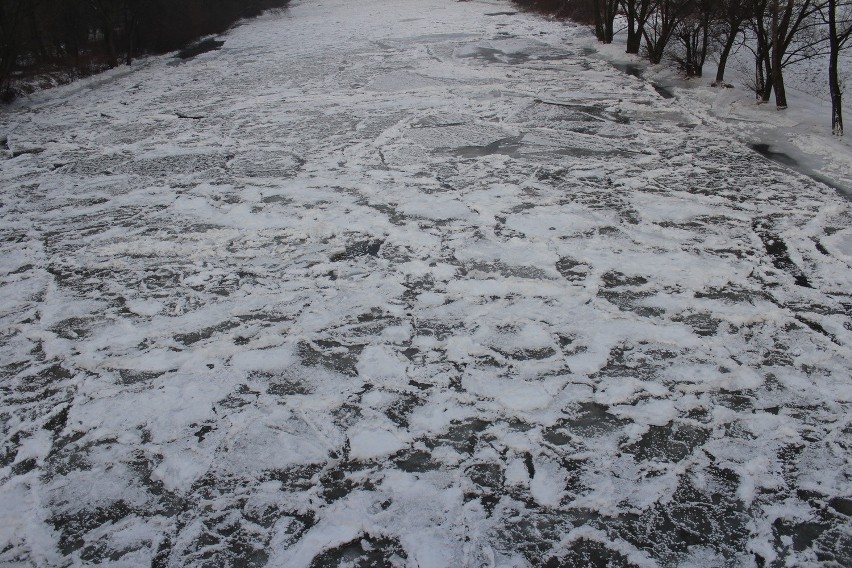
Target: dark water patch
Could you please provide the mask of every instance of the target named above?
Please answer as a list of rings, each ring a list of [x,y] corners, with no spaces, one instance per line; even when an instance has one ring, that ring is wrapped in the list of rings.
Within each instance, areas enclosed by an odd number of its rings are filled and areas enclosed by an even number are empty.
[[[707,480],[698,487],[693,485],[689,476],[684,476],[671,497],[666,503],[658,503],[637,515],[625,515],[610,524],[618,535],[638,548],[648,550],[653,558],[662,566],[683,565],[684,555],[688,554],[691,547],[706,547],[726,560],[716,565],[723,566],[735,566],[750,536],[749,525],[751,520],[737,496],[738,481],[735,475],[732,479],[728,471],[711,466],[707,471]],[[653,550],[648,549],[648,543],[653,543]]]
[[[474,262],[465,266],[460,269],[460,273],[464,276],[469,276],[476,277],[480,275],[500,274],[502,276],[508,278],[517,278],[539,280],[546,280],[550,279],[546,271],[536,267],[530,266],[520,266],[510,265],[500,262]]]
[[[628,118],[619,114],[620,113],[608,111],[602,106],[578,104],[551,100],[535,99],[534,103],[560,107],[565,109],[570,115],[564,118],[586,122],[614,122],[620,124],[627,124],[632,121]]]
[[[505,358],[518,361],[537,360],[542,360],[547,359],[555,355],[556,351],[550,347],[543,347],[545,348],[529,349],[521,349],[511,350],[494,348],[494,350]]]
[[[201,115],[193,115],[187,114],[176,110],[175,114],[178,118],[185,119],[196,120],[200,120],[206,118],[205,116]]]
[[[638,64],[628,63],[613,63],[613,66],[620,71],[634,77],[642,79],[643,78],[644,68]],[[675,96],[670,87],[664,86],[657,83],[651,83],[651,85],[660,96],[665,99],[673,99]]]
[[[472,465],[465,469],[465,473],[472,482],[481,488],[498,491],[503,487],[504,480],[503,467],[498,463],[482,463]]]
[[[573,282],[583,280],[589,275],[590,267],[586,264],[568,257],[562,257],[556,264],[557,271],[566,279]]]
[[[435,470],[440,469],[440,464],[432,459],[432,452],[416,449],[405,450],[399,454],[394,458],[393,463],[400,469],[408,473],[422,473]]]
[[[307,366],[322,366],[344,375],[353,377],[358,376],[356,367],[360,354],[364,347],[363,345],[345,345],[332,340],[317,340],[310,342],[304,341],[299,343],[297,350],[303,364]]]
[[[649,317],[649,318],[662,316],[665,312],[665,308],[643,305],[643,301],[655,295],[650,292],[627,290],[611,290],[602,288],[598,291],[597,296],[606,300],[623,311],[631,312],[641,317]]]
[[[407,557],[405,550],[397,540],[381,536],[373,536],[366,534],[349,542],[317,555],[310,564],[310,568],[324,568],[333,566],[359,568],[390,568],[405,564]]]
[[[776,537],[776,546],[780,547],[782,537],[791,537],[793,549],[799,552],[803,551],[811,547],[814,543],[828,528],[827,524],[811,521],[807,521],[798,523],[782,518],[778,518],[773,523],[773,532]]]
[[[209,425],[204,425],[193,434],[198,438],[199,443],[205,439],[206,435],[213,431],[215,429]]]
[[[131,514],[131,510],[125,501],[117,501],[111,505],[78,512],[56,515],[48,521],[59,534],[59,551],[66,556],[82,548],[85,544],[85,537],[91,531],[101,526],[115,523]]]
[[[591,402],[580,404],[571,412],[571,416],[564,421],[563,426],[569,432],[588,437],[595,437],[608,434],[627,425],[631,421],[619,418],[609,412],[609,406]]]
[[[131,369],[119,369],[120,384],[127,386],[153,380],[167,373],[165,371],[146,371]]]
[[[633,77],[642,78],[644,70],[643,70],[642,66],[636,64],[630,63],[626,63],[622,64],[618,63],[614,63],[613,66],[617,69]]]
[[[331,255],[330,262],[339,262],[345,260],[350,260],[364,256],[368,256],[378,257],[381,246],[384,244],[385,240],[374,239],[354,242],[346,246],[345,251]]]
[[[829,500],[828,506],[840,513],[849,517],[852,517],[852,498],[836,497]]]
[[[772,298],[769,294],[761,290],[752,290],[729,282],[728,285],[719,287],[710,287],[704,290],[695,292],[694,297],[700,299],[704,298],[723,301],[727,303],[734,303],[747,302],[753,305],[757,302],[762,301],[767,301],[772,302]]]
[[[315,388],[301,380],[293,378],[276,377],[267,385],[267,394],[278,396],[309,395],[315,392]]]
[[[720,405],[738,412],[752,410],[755,406],[755,401],[754,397],[742,393],[723,390],[712,396],[713,404]]]
[[[474,48],[469,52],[463,52],[457,56],[461,58],[468,58],[481,60],[489,63],[515,65],[523,64],[532,61],[560,61],[574,57],[572,53],[566,50],[555,49],[545,45],[533,45],[526,51],[521,50],[508,52],[496,48],[479,46]]]
[[[42,153],[46,150],[43,148],[26,148],[22,149],[17,149],[12,152],[12,159],[23,155],[37,155]]]
[[[497,11],[499,12],[495,12],[485,13],[485,16],[493,17],[496,16],[510,16],[515,15],[518,13],[515,11]]]
[[[208,339],[218,332],[227,332],[240,326],[240,322],[228,320],[207,328],[191,332],[174,335],[174,340],[186,346],[191,345],[199,341]]]
[[[612,288],[626,286],[641,286],[648,283],[647,279],[641,276],[628,276],[617,271],[609,271],[601,277],[604,286],[608,288]]]
[[[250,388],[245,384],[239,384],[236,390],[217,402],[217,406],[228,409],[236,409],[256,402],[261,393]]]
[[[843,345],[834,335],[830,333],[821,325],[817,322],[806,318],[799,314],[796,314],[796,319],[814,331],[823,335],[828,338],[834,343],[838,345]]]
[[[466,123],[459,121],[450,121],[442,120],[437,117],[424,117],[411,123],[411,128],[444,128],[463,125]]]
[[[852,188],[844,186],[835,181],[818,174],[802,165],[797,159],[783,152],[773,150],[771,145],[766,143],[755,143],[750,145],[750,148],[758,153],[765,158],[787,167],[793,170],[833,189],[844,198],[852,200]]]
[[[633,455],[637,462],[650,460],[672,462],[679,462],[692,454],[694,450],[706,442],[710,434],[706,429],[676,422],[663,426],[651,426],[648,431],[636,442],[623,449]]]
[[[275,203],[285,205],[291,204],[293,199],[284,195],[268,195],[270,196],[265,196],[261,199],[261,203],[268,204]]]
[[[708,313],[702,312],[680,316],[676,316],[671,320],[683,323],[691,327],[696,334],[703,337],[712,336],[716,334],[722,322],[723,321],[714,317]]]
[[[778,152],[771,150],[770,144],[760,143],[751,144],[751,148],[766,158],[786,166],[794,168],[799,166],[799,162],[794,158],[787,154],[782,152]]]
[[[443,445],[449,445],[458,452],[464,455],[471,455],[477,447],[484,430],[491,424],[485,420],[473,418],[460,421],[454,421],[445,434],[426,440],[427,447],[434,448]]]
[[[35,377],[26,381],[26,384],[21,386],[22,390],[28,391],[47,386],[73,377],[75,373],[71,370],[64,368],[59,364],[55,364],[47,367],[38,372]]]
[[[519,64],[527,62],[530,58],[529,54],[521,52],[510,53],[506,53],[499,49],[484,47],[476,47],[472,53],[461,55],[461,57],[483,60],[490,63],[499,63],[513,65]]]
[[[51,431],[55,435],[59,435],[66,427],[70,406],[66,406],[57,411],[51,418],[47,420],[43,426],[44,429]]]
[[[388,405],[385,412],[389,419],[402,428],[408,428],[409,424],[409,417],[413,410],[419,406],[425,401],[417,394],[411,393],[401,393],[395,401]]]
[[[448,150],[449,153],[464,158],[473,158],[482,157],[490,155],[506,155],[512,157],[518,157],[518,152],[521,146],[520,142],[524,135],[519,136],[502,138],[486,145],[478,146],[462,146]]]
[[[778,235],[772,232],[766,220],[757,219],[753,222],[752,227],[763,243],[766,251],[770,256],[774,266],[778,269],[788,273],[793,277],[797,285],[808,288],[813,288],[805,274],[790,258],[787,246],[783,239]]]
[[[221,41],[209,38],[193,44],[179,51],[175,57],[183,60],[187,60],[208,52],[218,50],[225,44],[225,41]]]
[[[71,340],[85,338],[91,333],[91,329],[97,320],[91,317],[72,317],[57,323],[50,329],[61,338]]]
[[[415,336],[424,336],[431,337],[440,342],[444,341],[456,333],[459,325],[440,320],[420,319],[416,319],[413,323]]]
[[[281,469],[275,469],[265,470],[258,480],[263,482],[270,481],[279,481],[286,490],[308,489],[316,486],[316,475],[322,470],[320,464],[309,464],[307,465],[296,465]]]
[[[535,503],[526,499],[521,495],[517,495],[517,501],[508,511],[502,511],[503,515],[508,513],[508,520],[497,530],[502,542],[510,543],[508,549],[515,553],[521,553],[527,561],[526,565],[539,567],[544,565],[545,558],[553,554],[553,545],[561,541],[570,530],[582,522],[578,518],[579,514],[573,511],[560,510],[551,512],[538,507]],[[563,568],[585,568],[586,564],[562,564],[556,563],[551,566]],[[484,561],[479,565],[484,566],[492,564]]]
[[[675,96],[670,87],[666,87],[656,83],[652,83],[652,86],[657,93],[664,99],[673,99]]]
[[[565,552],[560,552],[558,556],[551,557],[543,564],[543,568],[571,568],[575,567],[596,568],[634,568],[636,565],[620,552],[610,549],[603,543],[593,540],[582,538],[572,543]]]
[[[37,462],[35,458],[28,458],[14,464],[11,468],[11,473],[15,476],[24,475],[30,472],[36,468]]]
[[[344,462],[339,465],[327,470],[320,475],[319,480],[319,485],[321,488],[321,495],[326,502],[331,503],[345,497],[356,490],[374,491],[376,486],[370,479],[365,478],[362,464],[355,462]],[[358,474],[354,476],[351,474]]]

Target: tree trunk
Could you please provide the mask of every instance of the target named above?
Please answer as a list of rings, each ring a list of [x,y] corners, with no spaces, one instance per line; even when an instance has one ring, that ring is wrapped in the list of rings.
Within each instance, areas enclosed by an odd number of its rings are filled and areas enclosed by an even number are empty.
[[[125,6],[125,21],[124,30],[127,37],[127,50],[125,62],[127,66],[131,66],[133,57],[135,34],[136,36],[136,18],[130,5],[126,3]]]
[[[598,41],[605,43],[605,38],[604,19],[601,12],[601,3],[607,0],[591,0],[591,6],[593,7],[594,15],[594,22],[595,34]]]
[[[719,63],[716,76],[716,82],[722,84],[724,80],[727,62],[736,40],[737,33],[731,33],[726,40],[719,57]]]
[[[702,41],[700,49],[696,74],[697,77],[703,77],[703,67],[706,61],[709,47],[710,23],[710,18],[709,14],[705,14],[703,24],[703,30]]]
[[[842,101],[842,93],[839,82],[838,73],[838,61],[840,48],[836,22],[836,0],[829,0],[829,34],[830,50],[829,73],[829,82],[832,106],[832,134],[839,136],[843,136]]]
[[[605,30],[604,28],[605,36],[604,42],[608,44],[612,43],[614,39],[614,22],[616,11],[611,0],[606,0],[606,8]]]
[[[626,53],[633,54],[638,54],[641,39],[641,35],[636,28],[637,22],[637,17],[635,4],[632,1],[627,3],[626,9],[627,23],[627,38]]]
[[[766,34],[759,31],[757,36],[758,42],[756,56],[756,74],[755,87],[756,97],[759,101],[764,103],[769,101],[773,89],[772,76],[772,68],[771,64],[769,39]]]
[[[783,50],[782,43],[779,32],[779,0],[772,0],[772,27],[771,68],[772,85],[775,92],[776,107],[780,110],[787,108],[787,104],[786,95],[783,78],[782,61]]]
[[[650,0],[626,0],[622,4],[628,19],[628,32],[626,52],[632,54],[639,54],[642,39],[645,34],[645,26],[648,19],[651,7]]]
[[[118,61],[115,46],[113,30],[108,26],[104,26],[103,32],[104,36],[104,42],[107,60],[107,64],[110,68],[114,68],[118,65]]]

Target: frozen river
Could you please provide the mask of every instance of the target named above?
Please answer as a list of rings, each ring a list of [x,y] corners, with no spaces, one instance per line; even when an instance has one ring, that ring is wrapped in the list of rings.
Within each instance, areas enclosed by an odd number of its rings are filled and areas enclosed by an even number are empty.
[[[7,566],[419,566],[850,566],[852,557],[852,204],[825,186],[785,169],[730,138],[681,99],[668,97],[598,57],[587,31],[512,11],[509,3],[441,0],[300,0],[285,12],[246,23],[225,36],[222,48],[190,59],[154,58],[91,82],[56,89],[0,115],[0,440],[0,564]]]

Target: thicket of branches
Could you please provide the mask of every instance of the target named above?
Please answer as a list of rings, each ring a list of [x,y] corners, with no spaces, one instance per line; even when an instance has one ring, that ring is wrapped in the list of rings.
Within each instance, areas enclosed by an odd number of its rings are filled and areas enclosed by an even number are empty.
[[[0,0],[0,96],[7,100],[14,97],[14,80],[37,74],[63,73],[70,77],[86,75],[124,63],[130,64],[133,58],[144,53],[163,53],[177,49],[202,36],[222,32],[240,18],[256,16],[266,9],[284,6],[289,0]]]
[[[842,83],[838,68],[839,54],[852,45],[852,0],[514,0],[520,5],[590,25],[601,42],[612,43],[619,24],[626,27],[627,53],[644,54],[652,64],[660,63],[666,58],[675,62],[688,77],[702,77],[707,57],[715,52],[719,62],[714,84],[723,85],[729,55],[738,47],[750,50],[754,54],[755,72],[752,86],[759,100],[767,103],[774,95],[776,106],[782,109],[788,107],[783,72],[790,65],[811,58],[828,56],[827,81],[832,102],[832,131],[842,136]]]

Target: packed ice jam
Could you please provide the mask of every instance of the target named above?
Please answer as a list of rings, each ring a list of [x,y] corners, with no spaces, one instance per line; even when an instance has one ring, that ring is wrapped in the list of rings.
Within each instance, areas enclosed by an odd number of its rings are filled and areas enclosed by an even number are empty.
[[[618,70],[600,56],[589,30],[512,11],[508,3],[387,0],[296,2],[288,10],[245,23],[224,36],[222,48],[184,60],[158,56],[87,82],[51,90],[0,115],[6,140],[0,174],[0,418],[0,563],[6,565],[225,566],[803,566],[852,564],[852,387],[852,236],[850,203],[831,188],[773,163],[738,141],[706,104],[662,97],[649,82]]]

